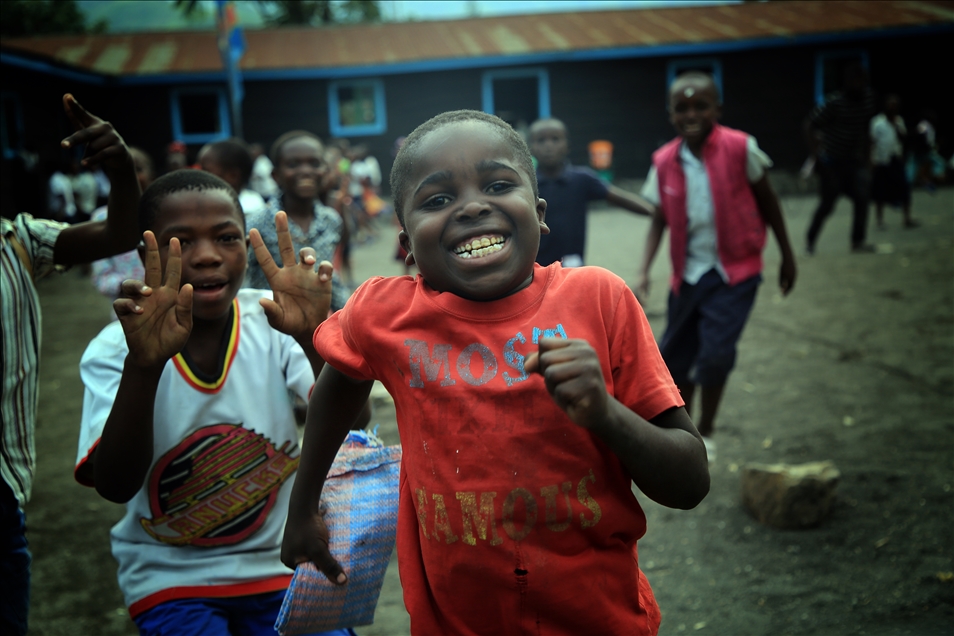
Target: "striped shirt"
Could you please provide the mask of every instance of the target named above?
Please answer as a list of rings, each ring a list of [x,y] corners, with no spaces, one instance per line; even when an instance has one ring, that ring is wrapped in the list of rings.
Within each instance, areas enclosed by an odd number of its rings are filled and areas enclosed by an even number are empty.
[[[68,225],[34,218],[23,212],[12,221],[3,217],[0,256],[2,260],[1,298],[2,312],[2,359],[3,383],[0,405],[2,417],[2,435],[0,439],[0,472],[5,483],[9,485],[21,506],[29,500],[35,464],[34,430],[37,409],[41,331],[40,301],[33,282],[56,270],[66,269],[54,264],[54,246],[59,234]],[[23,248],[19,253],[12,239],[16,240]],[[29,260],[29,269],[25,265],[21,257]]]
[[[869,88],[860,99],[851,99],[843,92],[836,92],[828,96],[823,104],[816,106],[810,116],[810,121],[813,126],[822,132],[822,148],[826,156],[835,159],[866,160],[870,151],[869,130],[870,121],[878,111],[874,93]]]

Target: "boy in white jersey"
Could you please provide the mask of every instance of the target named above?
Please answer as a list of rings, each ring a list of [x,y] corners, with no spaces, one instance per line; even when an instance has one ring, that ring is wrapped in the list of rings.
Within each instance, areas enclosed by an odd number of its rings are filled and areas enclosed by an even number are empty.
[[[124,281],[122,298],[113,303],[120,321],[105,328],[90,344],[80,365],[86,390],[75,478],[111,501],[127,504],[126,516],[111,531],[113,553],[119,563],[119,582],[131,614],[142,634],[270,634],[291,575],[279,560],[280,539],[299,453],[295,422],[287,393],[290,388],[305,397],[323,363],[310,344],[311,335],[329,311],[332,266],[324,261],[316,272],[314,250],[304,249],[298,265],[284,214],[275,216],[283,268],[274,263],[256,230],[249,237],[273,291],[240,290],[248,261],[244,219],[234,189],[217,177],[201,171],[176,171],[157,180],[141,197],[140,225],[144,232],[145,281]]]

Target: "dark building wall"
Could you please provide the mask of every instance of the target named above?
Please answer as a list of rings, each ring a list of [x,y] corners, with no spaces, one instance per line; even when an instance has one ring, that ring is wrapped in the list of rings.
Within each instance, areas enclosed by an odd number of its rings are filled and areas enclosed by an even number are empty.
[[[939,144],[945,157],[954,152],[951,109],[947,107],[944,79],[949,72],[947,32],[892,38],[859,39],[830,45],[779,47],[711,56],[722,63],[724,98],[723,123],[753,134],[781,170],[796,171],[807,156],[801,126],[815,102],[816,57],[819,52],[866,51],[869,56],[872,86],[880,96],[892,92],[900,94],[908,127],[912,130],[927,107],[936,111]],[[587,143],[603,138],[614,143],[614,172],[618,178],[644,178],[654,149],[674,136],[666,110],[667,63],[676,58],[637,58],[616,60],[545,64],[549,75],[551,115],[565,120],[570,134],[572,162],[587,165]],[[73,131],[62,111],[61,95],[70,91],[94,113],[112,121],[128,143],[145,148],[161,171],[165,147],[172,139],[170,94],[175,85],[141,86],[93,85],[4,65],[4,91],[20,96],[26,146],[48,158],[60,155],[58,142]],[[482,77],[487,68],[383,76],[388,124],[382,135],[349,138],[352,143],[365,143],[381,163],[386,192],[393,141],[437,113],[462,108],[482,108]],[[267,145],[285,131],[302,128],[329,139],[327,80],[276,80],[245,82],[244,138]],[[4,182],[12,179],[5,161]],[[198,146],[189,147],[193,159]]]
[[[481,106],[481,70],[466,70],[462,71],[404,74],[383,77],[388,128],[382,135],[354,136],[347,138],[353,144],[366,144],[371,154],[379,160],[386,183],[392,161],[391,151],[395,140],[410,133],[413,129],[431,117],[445,111],[466,108],[479,110]],[[310,80],[245,82],[246,97],[243,105],[245,138],[250,142],[259,142],[268,147],[278,136],[290,130],[303,129],[315,133],[324,140],[330,140],[329,112],[326,80]]]
[[[115,103],[122,105],[107,116],[129,145],[141,148],[152,158],[157,175],[163,174],[166,148],[173,138],[170,109],[170,86],[133,86],[114,89]]]
[[[18,103],[22,126],[22,136],[19,149],[39,160],[31,171],[22,156],[13,158],[4,157],[2,161],[2,214],[11,217],[20,212],[29,212],[37,216],[46,216],[47,198],[47,178],[59,166],[73,158],[74,152],[62,148],[59,143],[75,131],[64,111],[62,99],[65,93],[71,93],[89,112],[111,121],[122,112],[125,104],[112,87],[92,84],[25,70],[15,66],[4,65],[0,70],[3,74],[3,96],[13,95]]]
[[[725,125],[742,130],[755,137],[761,147],[772,159],[777,169],[797,171],[806,158],[808,152],[803,133],[803,121],[814,106],[814,50],[798,47],[743,52],[720,56],[723,68],[723,111],[721,120]]]
[[[665,110],[665,61],[658,59],[641,59],[555,64],[548,67],[551,95],[551,114],[566,124],[570,139],[570,162],[580,165],[589,165],[587,144],[594,140],[607,140],[614,144],[613,165],[615,176],[627,178],[646,176],[652,151],[673,136]]]
[[[556,64],[549,66],[552,115],[566,122],[571,138],[571,161],[576,164],[588,164],[587,144],[591,141],[604,138],[614,144],[614,173],[619,178],[640,178],[645,176],[650,166],[652,152],[674,136],[667,110],[667,64],[681,58],[635,58],[626,60]],[[814,52],[804,49],[787,48],[710,57],[722,63],[724,100],[722,124],[744,130],[755,136],[779,167],[796,171],[806,156],[801,134],[802,121],[812,106],[814,97]]]
[[[481,69],[465,69],[458,71],[445,71],[430,73],[419,73],[389,76],[385,81],[385,89],[388,101],[388,132],[383,136],[381,150],[374,155],[380,160],[386,181],[392,161],[391,152],[396,137],[409,135],[416,127],[441,112],[463,109],[481,110]]]
[[[944,113],[937,64],[945,58],[942,44],[949,34],[935,34],[897,38],[861,40],[832,45],[780,47],[708,56],[721,62],[724,98],[722,123],[752,134],[780,170],[797,171],[807,156],[802,123],[815,105],[816,54],[861,51],[868,53],[872,87],[880,97],[892,92],[902,95],[904,115],[912,131],[924,108],[932,108],[938,116],[938,134],[944,157],[954,152],[950,131],[950,108]],[[603,138],[614,143],[614,171],[617,177],[640,178],[648,171],[652,152],[675,134],[669,123],[666,102],[667,63],[684,58],[671,57],[554,64],[549,66],[552,114],[566,122],[571,138],[571,162],[587,164],[587,142]]]
[[[23,120],[24,146],[40,155],[42,160],[51,160],[66,153],[60,147],[60,141],[75,131],[64,113],[62,99],[64,93],[71,93],[91,113],[113,124],[129,145],[139,146],[148,152],[154,161],[161,160],[165,147],[172,139],[169,96],[170,86],[121,86],[114,83],[94,84],[26,70],[11,66],[4,66],[2,70],[4,79],[3,92],[16,94],[20,103]]]
[[[267,151],[273,141],[283,133],[294,130],[306,130],[328,140],[329,132],[327,89],[327,80],[310,80],[245,82],[245,98],[243,104],[243,126],[245,139],[251,143],[262,143]]]

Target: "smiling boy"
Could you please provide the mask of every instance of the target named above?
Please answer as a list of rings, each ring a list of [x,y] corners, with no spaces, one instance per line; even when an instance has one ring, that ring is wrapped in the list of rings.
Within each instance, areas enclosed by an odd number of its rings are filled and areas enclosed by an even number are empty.
[[[772,163],[749,134],[717,124],[722,111],[719,91],[710,75],[691,71],[678,77],[670,87],[670,120],[679,136],[656,151],[642,195],[658,207],[651,224],[635,290],[642,298],[649,294],[649,270],[667,226],[671,231],[670,252],[672,267],[667,326],[659,347],[689,410],[697,383],[703,389],[699,430],[705,440],[710,461],[715,461],[714,422],[727,378],[735,363],[737,343],[753,305],[761,276],[766,224],[773,229],[782,257],[778,281],[783,294],[790,293],[796,278],[796,264],[777,196],[771,186],[765,169]]]
[[[280,190],[279,196],[271,198],[267,207],[246,215],[248,229],[258,229],[267,248],[274,258],[278,258],[279,248],[274,219],[280,210],[288,215],[290,235],[296,245],[309,247],[315,250],[318,259],[333,262],[336,251],[341,243],[348,240],[347,228],[341,216],[332,208],[321,204],[320,196],[329,172],[329,167],[324,157],[324,147],[318,137],[306,131],[291,131],[280,136],[271,147],[271,159],[274,165],[272,176]],[[250,252],[246,286],[257,289],[268,289],[268,282],[256,259]],[[351,292],[335,273],[333,280],[332,310],[341,309]]]
[[[637,563],[636,542],[645,532],[645,517],[631,490],[633,482],[661,505],[691,509],[707,494],[709,481],[703,445],[661,360],[645,317],[624,281],[603,269],[535,265],[547,204],[538,194],[529,149],[503,120],[476,111],[454,111],[429,120],[410,135],[395,160],[390,179],[403,243],[421,276],[371,279],[315,333],[315,346],[326,362],[309,404],[300,476],[293,491],[282,552],[286,565],[312,561],[333,581],[345,585],[348,576],[328,552],[328,534],[317,508],[323,482],[337,447],[377,378],[394,397],[403,454],[397,546],[401,579],[413,634],[546,633],[657,633],[660,612]]]
[[[310,344],[310,336],[327,313],[330,298],[330,264],[325,262],[317,272],[313,250],[303,250],[298,265],[284,214],[276,218],[283,268],[274,262],[254,229],[250,238],[273,293],[241,289],[247,261],[244,220],[234,189],[209,173],[188,170],[171,173],[151,184],[140,202],[140,224],[144,232],[145,281],[124,281],[122,298],[113,303],[120,321],[105,328],[89,345],[80,366],[86,389],[75,477],[110,501],[126,504],[126,514],[111,531],[112,552],[119,564],[118,579],[131,616],[143,635],[271,634],[290,576],[279,560],[280,538],[298,459],[298,435],[287,392],[292,389],[304,398],[323,363]]]

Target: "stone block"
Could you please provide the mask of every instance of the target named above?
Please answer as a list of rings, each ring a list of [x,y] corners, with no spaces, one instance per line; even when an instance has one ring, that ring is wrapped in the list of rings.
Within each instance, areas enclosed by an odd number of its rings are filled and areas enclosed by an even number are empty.
[[[751,463],[744,466],[741,477],[742,495],[744,505],[755,518],[765,524],[778,528],[804,528],[818,525],[830,513],[840,473],[830,460],[796,465]]]

